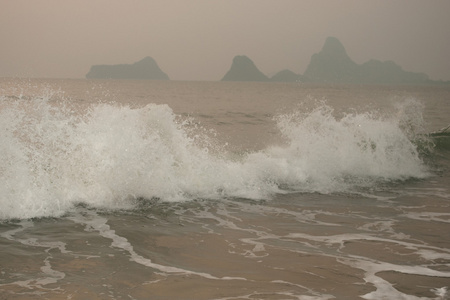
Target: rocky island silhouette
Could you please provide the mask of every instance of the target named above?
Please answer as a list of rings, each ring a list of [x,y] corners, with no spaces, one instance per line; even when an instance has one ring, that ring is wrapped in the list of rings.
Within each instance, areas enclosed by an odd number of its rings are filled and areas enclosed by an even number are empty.
[[[244,55],[239,55],[234,57],[230,68],[220,81],[244,81],[267,82],[294,82],[358,84],[450,84],[448,81],[433,81],[424,73],[416,73],[403,70],[401,66],[392,61],[381,61],[373,59],[359,65],[350,58],[341,42],[335,37],[328,37],[320,51],[312,55],[304,74],[299,74],[287,69],[281,71],[270,77],[261,72],[250,58]],[[85,78],[124,79],[169,80],[169,76],[161,70],[155,60],[149,56],[133,64],[105,65],[93,65]]]
[[[155,60],[148,56],[143,59],[133,64],[105,65],[96,65],[92,66],[89,72],[85,77],[89,79],[93,78],[102,79],[138,79],[161,80],[169,80],[168,75],[161,70]]]

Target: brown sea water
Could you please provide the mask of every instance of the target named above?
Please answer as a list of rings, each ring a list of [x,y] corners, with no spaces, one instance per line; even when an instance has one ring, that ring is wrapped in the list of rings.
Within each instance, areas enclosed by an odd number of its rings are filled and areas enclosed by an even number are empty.
[[[0,83],[1,162],[0,167],[0,299],[416,299],[450,299],[450,187],[448,133],[428,135],[450,124],[450,88],[435,86],[342,86],[271,83],[81,80],[36,80],[2,79]]]

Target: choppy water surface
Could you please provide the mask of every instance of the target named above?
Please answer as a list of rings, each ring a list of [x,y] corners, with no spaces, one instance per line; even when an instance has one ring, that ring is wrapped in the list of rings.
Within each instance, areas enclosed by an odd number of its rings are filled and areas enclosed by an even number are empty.
[[[0,219],[0,298],[11,299],[285,299],[450,299],[450,211],[448,131],[428,135],[448,125],[450,89],[443,87],[308,86],[298,84],[57,80],[6,80],[1,81],[0,126]]]

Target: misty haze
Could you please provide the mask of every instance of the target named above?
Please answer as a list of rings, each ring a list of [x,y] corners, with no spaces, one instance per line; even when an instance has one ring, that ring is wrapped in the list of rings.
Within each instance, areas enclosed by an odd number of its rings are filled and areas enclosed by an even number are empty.
[[[292,299],[450,299],[450,39],[450,1],[330,1],[266,0],[118,1],[0,0],[0,267],[0,299],[181,299],[185,300]]]

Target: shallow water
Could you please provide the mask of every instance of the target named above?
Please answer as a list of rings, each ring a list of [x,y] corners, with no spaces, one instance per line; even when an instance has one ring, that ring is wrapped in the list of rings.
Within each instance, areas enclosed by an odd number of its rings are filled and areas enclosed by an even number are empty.
[[[448,126],[450,90],[442,87],[392,87],[308,86],[288,84],[61,80],[3,80],[1,88],[2,138],[2,181],[0,237],[0,299],[406,299],[449,299],[450,279],[450,205],[448,148],[433,148],[423,134]]]

